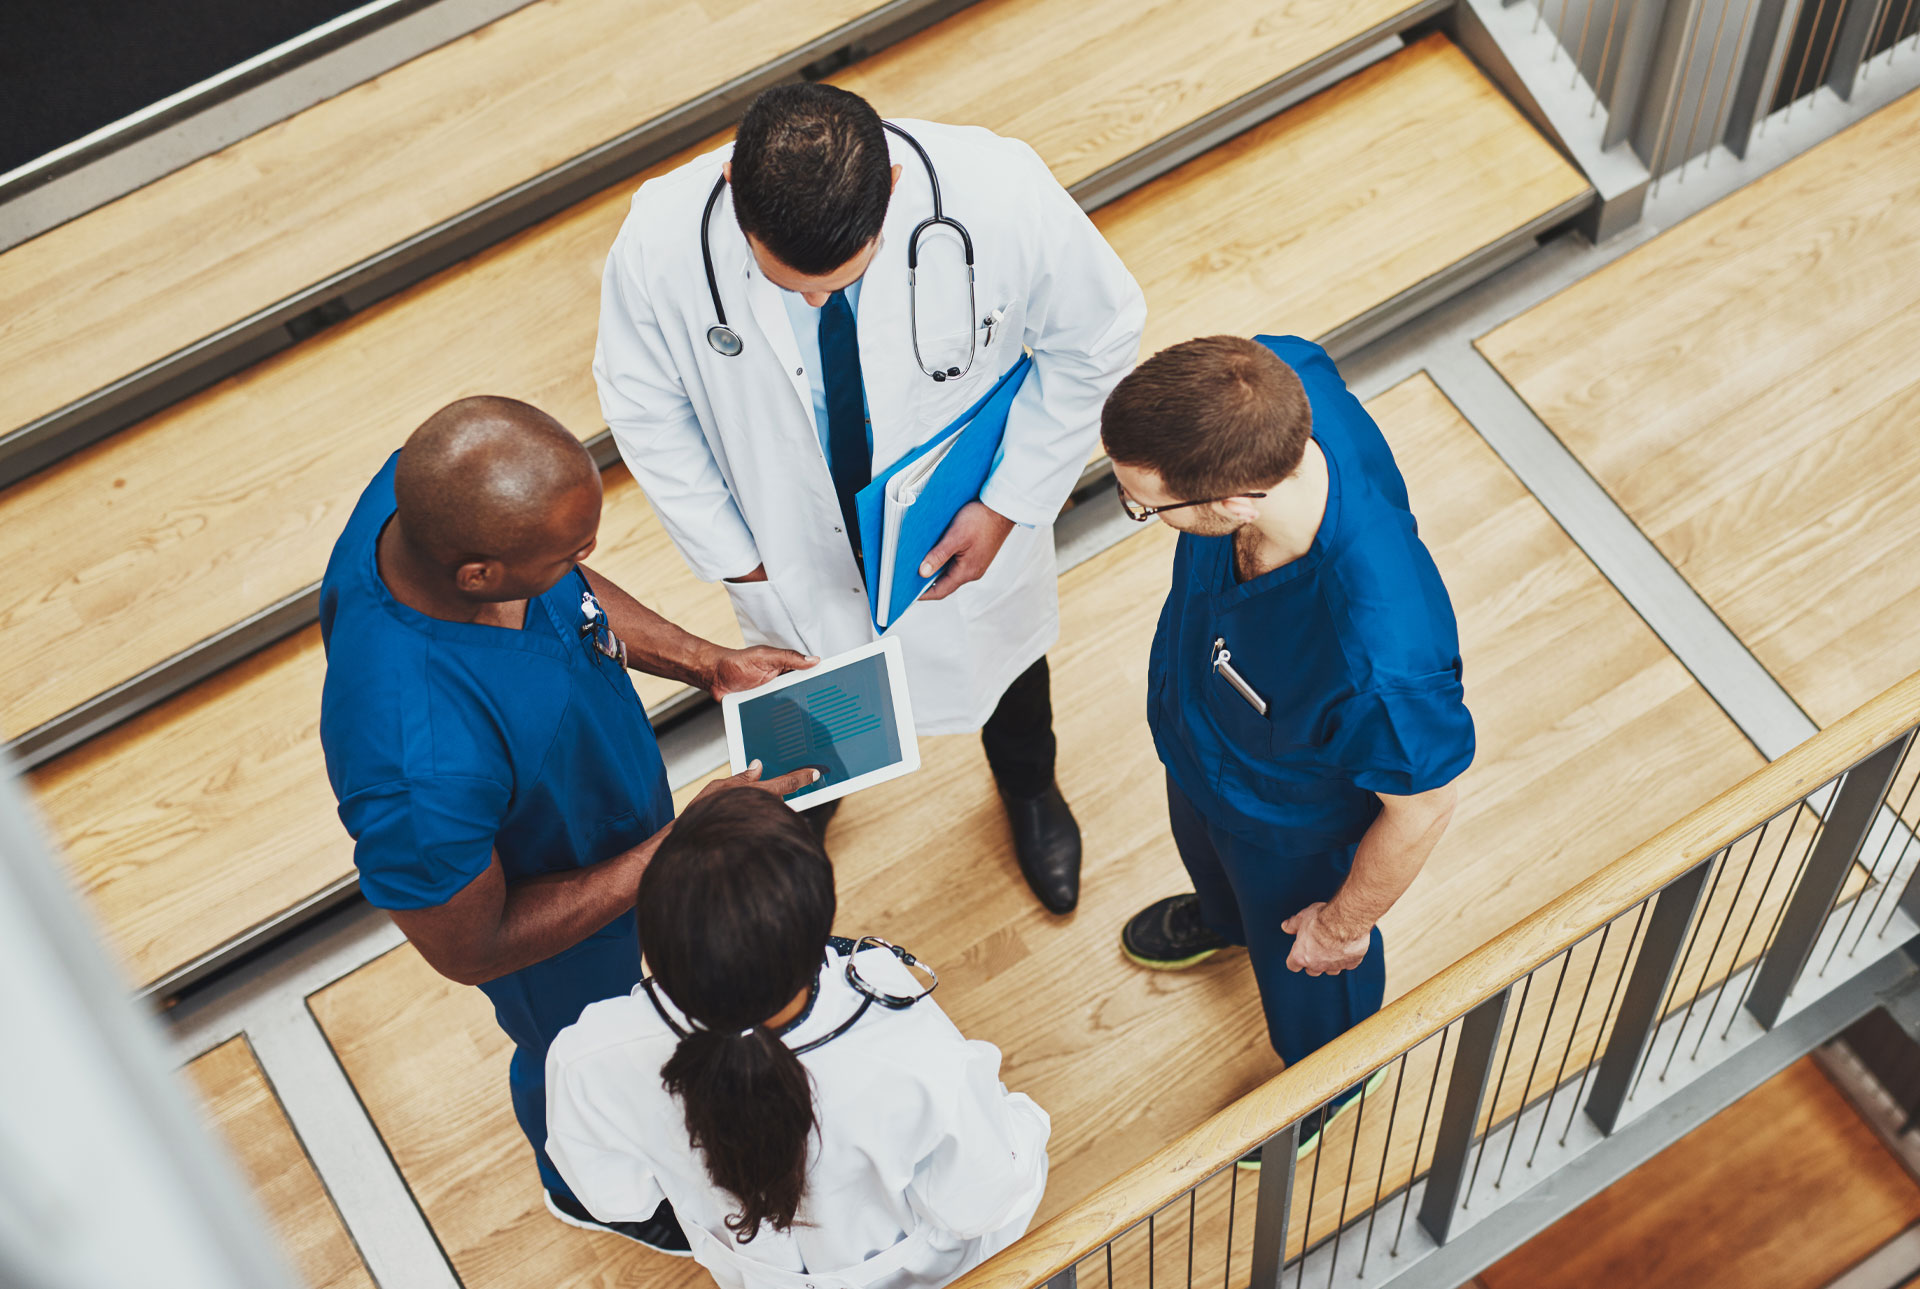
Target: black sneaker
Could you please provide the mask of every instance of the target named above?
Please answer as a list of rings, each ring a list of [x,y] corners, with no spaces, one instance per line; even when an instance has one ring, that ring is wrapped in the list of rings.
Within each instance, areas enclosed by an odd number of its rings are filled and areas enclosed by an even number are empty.
[[[1121,941],[1124,954],[1137,965],[1158,970],[1179,970],[1195,965],[1232,943],[1203,924],[1198,894],[1189,893],[1160,900],[1139,913],[1122,928]]]
[[[585,1230],[606,1232],[621,1236],[654,1251],[674,1257],[691,1257],[690,1245],[669,1203],[663,1200],[652,1216],[644,1222],[602,1222],[592,1216],[577,1200],[545,1191],[546,1207],[553,1216],[567,1225]]]

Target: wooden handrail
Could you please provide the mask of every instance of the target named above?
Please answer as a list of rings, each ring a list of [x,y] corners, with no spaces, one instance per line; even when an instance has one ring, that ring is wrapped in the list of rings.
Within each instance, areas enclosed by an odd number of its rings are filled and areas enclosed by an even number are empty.
[[[1377,1014],[1249,1093],[955,1282],[952,1289],[1027,1289],[1059,1273],[1355,1082],[1361,1074],[1386,1064],[1607,922],[1654,894],[1685,871],[1800,800],[1920,722],[1920,672],[1916,672],[1675,823],[1418,986]]]

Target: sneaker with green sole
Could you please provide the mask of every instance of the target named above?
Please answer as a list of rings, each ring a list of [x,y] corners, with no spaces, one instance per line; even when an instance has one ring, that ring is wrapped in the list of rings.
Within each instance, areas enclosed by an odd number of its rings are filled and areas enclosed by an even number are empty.
[[[1355,1094],[1329,1110],[1325,1108],[1314,1111],[1300,1121],[1300,1140],[1296,1153],[1296,1160],[1302,1160],[1319,1145],[1324,1127],[1341,1116],[1349,1109],[1360,1104],[1363,1098],[1376,1093],[1386,1080],[1388,1070],[1384,1066],[1368,1079],[1362,1092]],[[1237,1161],[1238,1168],[1253,1170],[1260,1169],[1262,1147],[1257,1147]]]
[[[1132,918],[1122,929],[1121,944],[1125,956],[1138,965],[1154,970],[1179,970],[1196,965],[1221,950],[1232,946],[1231,942],[1207,927],[1201,917],[1199,897],[1191,892],[1157,901]]]

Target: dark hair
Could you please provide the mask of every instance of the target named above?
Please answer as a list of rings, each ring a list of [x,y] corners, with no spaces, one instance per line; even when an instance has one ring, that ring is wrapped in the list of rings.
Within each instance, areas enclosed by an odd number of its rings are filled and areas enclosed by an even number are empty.
[[[1297,374],[1271,351],[1250,339],[1213,335],[1188,341],[1155,353],[1123,379],[1104,403],[1100,432],[1108,456],[1115,462],[1156,472],[1169,493],[1183,500],[1209,499],[1264,489],[1291,475],[1300,465],[1312,424],[1310,404]]]
[[[892,190],[890,155],[880,117],[863,98],[827,84],[803,83],[772,87],[755,98],[739,127],[731,160],[733,202],[739,226],[784,265],[805,276],[827,274],[845,264],[880,233]]]
[[[772,794],[743,787],[694,802],[679,818],[642,875],[637,912],[640,941],[656,984],[694,1024],[662,1070],[664,1085],[681,1103],[691,1141],[702,1154],[711,1180],[741,1204],[727,1226],[750,1241],[764,1222],[783,1232],[791,1226],[804,1192],[808,1143],[816,1125],[809,1075],[791,1050],[761,1023],[784,1009],[809,984],[822,964],[836,906],[832,866],[809,824]]]

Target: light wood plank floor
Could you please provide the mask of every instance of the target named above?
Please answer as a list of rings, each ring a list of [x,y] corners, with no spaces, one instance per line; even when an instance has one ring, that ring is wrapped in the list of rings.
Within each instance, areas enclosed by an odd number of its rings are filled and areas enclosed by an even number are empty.
[[[1920,222],[1920,92],[1894,103],[1484,337],[1480,348],[1816,722],[1829,723],[1920,667],[1920,436]]]
[[[873,0],[653,0],[639,8],[622,0],[544,0],[256,135],[8,253],[0,291],[0,346],[14,375],[0,399],[0,426],[18,426],[425,229],[860,15]],[[987,0],[846,80],[871,89],[884,112],[983,123],[1030,140],[1071,183],[1174,128],[1198,118],[1407,8],[1406,0],[1266,0],[1251,6],[1212,0],[1175,6],[1135,0],[1105,6],[1100,23],[1088,24],[1078,0]],[[1077,70],[1071,79],[1052,74],[1067,61]]]
[[[1274,1072],[1245,959],[1235,954],[1188,974],[1147,973],[1128,966],[1113,944],[1120,923],[1142,904],[1181,887],[1138,687],[1170,553],[1171,535],[1157,528],[1137,535],[1063,577],[1063,643],[1053,652],[1063,785],[1084,824],[1089,857],[1082,908],[1066,920],[1047,917],[1020,885],[977,742],[968,736],[924,741],[921,774],[849,799],[832,836],[847,931],[885,931],[945,969],[944,1003],[963,1029],[1003,1046],[1009,1085],[1030,1092],[1055,1115],[1053,1180],[1042,1216],[1055,1212]],[[1463,784],[1461,815],[1420,881],[1387,922],[1390,996],[1396,996],[1761,763],[1757,754],[1424,376],[1375,400],[1459,612],[1481,754]],[[472,1287],[528,1283],[697,1284],[700,1276],[570,1232],[545,1217],[503,1091],[506,1048],[479,993],[441,981],[405,946],[313,997],[312,1006],[465,1282]],[[1578,800],[1582,811],[1540,809],[1541,800]]]
[[[198,1089],[208,1114],[257,1194],[290,1262],[310,1289],[374,1289],[374,1283],[328,1194],[244,1037],[236,1037],[189,1063],[185,1070]]]
[[[0,674],[0,733],[15,736],[313,581],[366,476],[428,413],[456,396],[486,391],[526,397],[586,436],[602,425],[589,372],[602,261],[628,203],[625,185],[492,252],[0,494],[0,628],[31,665]],[[1279,329],[1315,336],[1427,278],[1582,190],[1582,181],[1454,48],[1436,36],[1100,212],[1097,220],[1148,290],[1151,349],[1196,333]],[[730,619],[723,591],[693,592],[676,559],[648,579],[707,606],[690,627],[709,632]],[[855,69],[864,77],[922,65],[931,46],[919,41]],[[1359,268],[1340,249],[1355,245],[1399,247]],[[919,101],[932,116],[947,82],[933,81]],[[972,88],[977,78],[960,66],[946,78]],[[1026,100],[1006,93],[1001,113]]]
[[[1920,1189],[1809,1057],[1800,1060],[1482,1274],[1485,1289],[1576,1289],[1603,1284],[1631,1284],[1644,1289],[1819,1289],[1920,1218]]]

